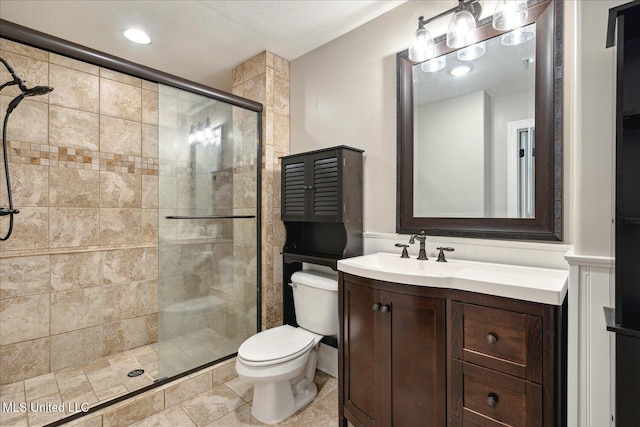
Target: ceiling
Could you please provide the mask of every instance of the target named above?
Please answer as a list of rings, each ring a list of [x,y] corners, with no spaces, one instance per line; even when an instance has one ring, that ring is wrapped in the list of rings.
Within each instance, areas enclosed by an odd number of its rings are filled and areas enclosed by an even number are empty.
[[[322,0],[181,0],[146,1],[134,0],[0,0],[0,18],[143,65],[222,90],[231,92],[231,69],[254,55],[267,50],[291,61],[313,50],[398,6],[406,1],[348,0],[344,1]],[[135,45],[122,37],[122,31],[129,27],[137,27],[145,30],[152,40],[151,45]]]

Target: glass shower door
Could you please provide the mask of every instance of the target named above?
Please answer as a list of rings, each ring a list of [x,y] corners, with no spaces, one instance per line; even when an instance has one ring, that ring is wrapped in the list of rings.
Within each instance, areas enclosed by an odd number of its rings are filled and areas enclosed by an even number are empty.
[[[241,342],[257,332],[259,263],[259,162],[258,113],[233,106],[224,102],[160,84],[159,105],[159,170],[158,189],[159,211],[159,374],[158,379],[170,377],[229,356],[236,352]]]

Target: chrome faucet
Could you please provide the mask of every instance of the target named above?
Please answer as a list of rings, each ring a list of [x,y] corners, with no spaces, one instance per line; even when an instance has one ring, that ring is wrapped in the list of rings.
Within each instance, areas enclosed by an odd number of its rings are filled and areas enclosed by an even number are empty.
[[[427,256],[426,255],[426,249],[425,245],[426,241],[426,237],[427,237],[424,231],[421,231],[420,235],[415,234],[411,235],[409,242],[410,244],[414,244],[416,239],[420,242],[420,246],[419,253],[417,259],[420,260],[428,260]]]

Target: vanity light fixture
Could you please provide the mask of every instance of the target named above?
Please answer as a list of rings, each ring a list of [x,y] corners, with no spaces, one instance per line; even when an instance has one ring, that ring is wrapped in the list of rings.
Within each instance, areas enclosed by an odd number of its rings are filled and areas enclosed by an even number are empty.
[[[425,25],[450,14],[454,15],[447,29],[446,42],[447,46],[451,48],[458,48],[463,47],[472,43],[476,40],[476,22],[481,13],[482,8],[478,0],[458,0],[458,5],[431,18],[425,20],[423,16],[418,17],[418,28],[416,31],[415,36],[409,48],[408,58],[414,62],[423,62],[433,57],[434,51],[434,43],[433,38],[430,33],[425,27]]]
[[[459,77],[468,74],[472,69],[473,68],[469,65],[462,65],[455,68],[453,68],[450,72],[451,75],[455,77]]]
[[[139,29],[135,28],[131,28],[123,31],[123,35],[129,40],[135,43],[140,44],[150,44],[151,40],[149,36],[143,31]]]
[[[535,37],[535,24],[531,24],[531,25],[524,27],[517,28],[510,32],[502,35],[501,40],[501,44],[504,46],[515,46],[527,42]]]
[[[528,15],[528,5],[527,0],[499,0],[496,5],[492,21],[492,25],[495,30],[506,31],[522,26],[526,20]]]
[[[221,140],[221,125],[214,128],[210,127],[209,119],[208,119],[195,125],[191,125],[190,132],[188,139],[190,145],[195,145],[199,144],[204,146],[212,144],[219,144]]]
[[[424,62],[420,65],[422,72],[436,72],[441,70],[446,67],[446,55],[441,56],[437,57]]]
[[[477,43],[462,49],[458,50],[456,54],[458,59],[461,61],[472,61],[477,59],[481,57],[485,54],[486,50],[486,44],[483,40],[482,42]]]

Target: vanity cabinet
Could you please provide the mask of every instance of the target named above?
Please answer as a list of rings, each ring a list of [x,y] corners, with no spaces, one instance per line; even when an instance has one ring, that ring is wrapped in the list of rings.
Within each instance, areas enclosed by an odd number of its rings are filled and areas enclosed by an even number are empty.
[[[444,426],[446,422],[446,369],[445,300],[422,294],[420,288],[377,281],[341,273],[340,308],[342,321],[339,338],[341,353],[339,366],[341,417],[346,416],[355,426]]]
[[[475,426],[556,427],[566,426],[566,302],[561,306],[537,303],[458,290],[399,284],[361,277],[341,272],[339,279],[340,326],[339,333],[339,406],[342,425],[349,421],[356,426],[390,426],[471,427]]]

